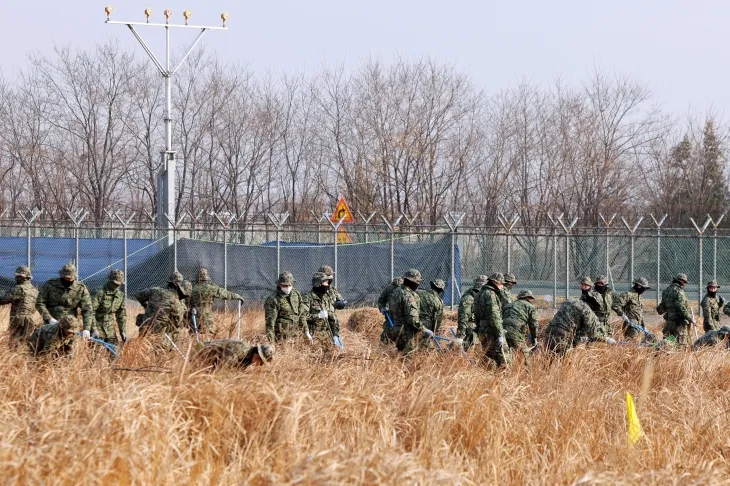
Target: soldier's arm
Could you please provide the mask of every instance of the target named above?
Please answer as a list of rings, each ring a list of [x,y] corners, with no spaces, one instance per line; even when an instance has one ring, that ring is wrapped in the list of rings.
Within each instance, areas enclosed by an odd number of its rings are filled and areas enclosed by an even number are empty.
[[[527,324],[528,329],[533,339],[533,340],[537,340],[538,336],[538,328],[537,313],[536,308],[531,304],[528,309]]]
[[[309,315],[309,301],[308,296],[302,295],[300,292],[300,298],[299,321],[299,325],[302,330],[308,330],[307,319]]]
[[[474,297],[468,296],[461,300],[458,308],[457,321],[457,337],[462,338],[466,335],[467,329],[470,324],[469,319],[473,312]]]
[[[23,299],[23,291],[20,287],[16,285],[0,297],[0,305],[4,305],[19,301]]]
[[[656,307],[656,310],[659,315],[663,315],[666,311],[666,306],[664,296],[664,294],[662,294],[662,298],[660,302]]]
[[[389,288],[391,287],[386,287],[381,293],[377,301],[377,303],[378,309],[382,309],[387,307],[389,295]]]
[[[625,312],[625,305],[628,297],[628,293],[623,293],[615,296],[613,302],[611,309],[619,316],[622,316]]]
[[[405,323],[416,329],[423,329],[420,319],[420,299],[416,294],[412,294],[407,297],[405,304]]]
[[[583,313],[582,319],[583,331],[582,335],[584,335],[593,341],[602,341],[606,339],[602,332],[602,328],[599,324],[598,318],[593,311],[587,311]]]
[[[677,305],[680,314],[684,320],[691,322],[693,319],[689,309],[688,302],[686,296],[683,291],[678,294]]]
[[[711,305],[710,304],[709,299],[706,295],[702,300],[700,306],[701,306],[702,314],[703,319],[709,322],[713,322]]]
[[[141,291],[135,295],[135,299],[139,302],[142,307],[146,307],[152,293],[150,289],[146,289]]]
[[[443,303],[441,303],[439,298],[439,304],[436,309],[434,319],[434,332],[438,332],[443,322]]]
[[[264,304],[265,318],[265,328],[267,337],[269,341],[273,343],[275,339],[275,323],[278,315],[279,307],[278,302],[275,298],[270,296],[266,300]]]
[[[36,308],[39,313],[42,317],[44,322],[47,322],[52,317],[48,309],[46,304],[48,297],[49,289],[46,283],[40,290],[36,302]]]
[[[121,299],[121,303],[119,307],[116,312],[116,319],[120,334],[126,334],[126,321],[127,317],[126,306],[126,302],[124,298],[124,294],[121,292],[119,292]]]
[[[91,298],[92,308],[93,312],[96,313],[98,309],[100,302],[103,298],[103,290],[97,290],[97,291],[91,294]]]
[[[490,312],[490,321],[495,328],[498,332],[500,336],[504,336],[504,330],[502,324],[502,308],[499,295],[495,294],[491,298],[492,302],[489,308],[488,312]]]
[[[95,329],[95,320],[94,311],[90,294],[88,290],[85,285],[84,285],[81,291],[81,298],[79,308],[80,306],[82,314],[83,322],[83,330],[87,330],[92,331]]]

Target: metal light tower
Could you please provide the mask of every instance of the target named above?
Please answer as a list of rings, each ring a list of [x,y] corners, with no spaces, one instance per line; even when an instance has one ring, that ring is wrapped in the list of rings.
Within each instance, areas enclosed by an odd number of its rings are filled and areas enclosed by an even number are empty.
[[[114,6],[108,5],[105,9],[107,16],[106,24],[121,24],[127,26],[149,56],[165,80],[166,105],[164,122],[165,126],[165,150],[161,153],[162,161],[162,166],[157,178],[158,199],[157,204],[157,228],[168,230],[168,244],[173,245],[174,234],[173,230],[176,222],[175,209],[175,157],[176,153],[172,148],[172,103],[171,99],[172,77],[199,42],[207,30],[227,30],[226,23],[229,17],[226,12],[221,15],[223,26],[203,26],[187,25],[192,13],[189,9],[183,12],[185,24],[170,24],[169,20],[172,15],[172,10],[167,8],[164,12],[166,23],[149,23],[153,12],[150,7],[143,12],[147,18],[147,22],[111,21],[110,17]],[[170,47],[170,30],[172,28],[199,29],[199,34],[175,66],[171,68]],[[135,29],[135,26],[143,26],[164,27],[166,35],[166,57],[164,67]]]

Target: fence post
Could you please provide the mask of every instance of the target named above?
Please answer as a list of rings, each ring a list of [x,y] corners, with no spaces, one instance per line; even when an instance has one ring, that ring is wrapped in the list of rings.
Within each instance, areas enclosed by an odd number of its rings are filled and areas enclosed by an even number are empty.
[[[698,234],[698,261],[699,265],[698,278],[698,315],[702,316],[702,307],[700,304],[703,297],[702,293],[703,275],[703,235],[712,220],[708,214],[705,224],[700,228],[692,217],[690,219]]]
[[[713,242],[713,279],[717,281],[717,239],[718,235],[717,233],[718,227],[726,215],[728,213],[726,212],[721,215],[717,221],[712,220],[712,219],[708,213],[708,219],[709,217],[714,229]]]
[[[497,216],[499,221],[505,230],[506,234],[506,251],[507,267],[506,271],[511,273],[511,232],[514,227],[520,218],[518,215],[513,216],[512,221],[508,220],[501,214]]]
[[[562,213],[556,218],[549,214],[547,216],[550,220],[552,225],[553,247],[553,291],[553,309],[557,309],[557,240],[557,228],[559,224],[557,220],[563,218],[563,213]]]
[[[394,222],[390,222],[384,217],[386,216],[380,215],[388,228],[390,232],[390,282],[395,278],[394,275],[394,230],[400,222],[403,216],[399,216]]]
[[[80,275],[79,248],[79,233],[80,227],[82,223],[88,214],[88,212],[81,209],[72,213],[70,210],[66,210],[69,217],[74,224],[75,242],[75,263],[77,270],[77,274]]]
[[[224,287],[227,291],[228,289],[228,232],[231,224],[236,218],[236,216],[229,213],[225,215],[213,213],[214,216],[222,226],[224,236],[223,240],[224,246],[224,260],[223,264],[224,270]],[[226,308],[227,306],[227,300],[226,302]]]
[[[622,222],[626,228],[630,233],[630,287],[633,283],[634,279],[634,247],[635,234],[640,224],[643,220],[643,217],[640,217],[636,223],[631,227],[623,217],[621,217]]]
[[[365,243],[369,243],[369,223],[376,214],[377,213],[373,212],[366,218],[359,210],[357,212],[359,216],[364,223],[365,227]]]
[[[616,212],[611,217],[607,219],[599,212],[599,216],[605,227],[606,237],[605,249],[606,263],[606,274],[609,275],[610,273],[610,265],[609,236],[609,229],[616,217]],[[614,291],[617,289],[613,289]]]
[[[134,211],[129,218],[125,220],[120,217],[118,213],[114,213],[113,215],[119,222],[123,229],[123,261],[124,283],[124,289],[125,303],[128,298],[128,240],[127,229],[130,223],[134,216]],[[109,217],[111,215],[108,213]]]
[[[321,245],[321,221],[324,220],[328,220],[327,216],[324,214],[317,216],[314,210],[310,210],[310,215],[311,213],[317,223],[317,243]]]
[[[195,239],[197,234],[198,237],[200,232],[197,232],[197,224],[203,214],[202,210],[196,215],[187,210],[186,213],[191,219],[190,236],[191,239]]]
[[[277,231],[276,232],[277,237],[276,246],[276,264],[277,272],[276,270],[277,277],[281,274],[280,263],[280,244],[281,236],[280,238],[281,229],[289,217],[288,211],[283,213],[270,213],[269,216],[270,219],[275,226]]]
[[[667,217],[667,213],[659,220],[656,219],[652,213],[651,215],[652,219],[657,228],[657,250],[656,283],[656,304],[659,305],[660,301],[660,285],[661,248],[661,227]]]
[[[27,216],[21,212],[21,216],[26,223],[27,237],[27,264],[28,268],[31,268],[31,225],[44,211],[35,207],[33,209],[29,210]]]
[[[419,216],[421,212],[416,212],[416,214],[411,218],[408,217],[405,213],[401,213],[402,217],[404,217],[406,220],[408,224],[408,242],[412,242],[413,240],[413,234],[412,229],[413,225]]]
[[[565,232],[565,244],[566,280],[566,300],[570,298],[569,296],[570,282],[570,257],[569,236],[572,230],[577,222],[578,218],[576,216],[570,224],[566,225],[562,220],[562,215],[557,218],[558,221],[563,228]]]
[[[333,228],[333,232],[334,262],[334,266],[333,270],[334,274],[334,287],[337,288],[338,284],[338,233],[339,229],[346,217],[346,215],[343,215],[338,222],[334,222],[328,219],[327,220]]]
[[[178,271],[178,267],[177,262],[178,264],[177,253],[177,234],[178,228],[180,224],[184,220],[185,216],[183,213],[182,217],[178,220],[174,222],[167,213],[163,213],[169,224],[173,229],[173,263],[174,271]]]
[[[450,267],[451,278],[450,293],[450,309],[454,310],[455,294],[455,288],[459,288],[459,296],[461,296],[461,284],[457,280],[455,270],[455,250],[458,228],[461,224],[465,216],[465,213],[453,212],[449,212],[443,217],[451,231]]]

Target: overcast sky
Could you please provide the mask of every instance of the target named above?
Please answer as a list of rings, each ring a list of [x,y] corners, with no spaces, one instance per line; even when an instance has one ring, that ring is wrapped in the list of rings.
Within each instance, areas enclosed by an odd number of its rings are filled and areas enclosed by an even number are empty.
[[[208,32],[205,44],[222,58],[244,62],[257,72],[314,72],[323,64],[344,63],[349,70],[356,69],[364,59],[375,56],[388,61],[396,55],[415,57],[427,56],[450,63],[471,76],[476,85],[492,92],[527,80],[548,85],[558,76],[573,84],[580,84],[594,67],[607,72],[632,75],[651,89],[658,104],[680,116],[690,113],[701,114],[710,109],[725,120],[730,110],[727,51],[730,1],[616,0],[607,3],[578,0],[531,1],[401,0],[338,1],[328,0],[271,0],[267,1],[201,0],[126,0],[115,2],[112,20],[144,20],[143,8],[154,8],[153,21],[162,21],[164,8],[173,8],[175,22],[182,22],[182,10],[193,9],[192,23],[220,25],[220,12],[230,12],[229,32]],[[105,25],[104,3],[90,0],[51,1],[47,0],[19,1],[5,2],[1,13],[5,26],[0,32],[2,72],[9,77],[26,63],[26,55],[31,49],[50,54],[54,43],[90,46],[114,37],[143,56],[143,52],[125,26]],[[164,43],[162,29],[142,28],[142,34],[161,56]],[[179,47],[193,39],[194,31],[173,31],[173,47]]]

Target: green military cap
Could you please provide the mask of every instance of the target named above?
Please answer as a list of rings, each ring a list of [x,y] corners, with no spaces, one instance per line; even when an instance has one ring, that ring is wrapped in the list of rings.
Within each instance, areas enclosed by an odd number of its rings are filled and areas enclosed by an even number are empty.
[[[401,277],[397,277],[392,280],[391,285],[398,287],[399,286],[403,285],[404,279]]]
[[[492,281],[496,283],[504,283],[504,277],[502,273],[497,272],[497,273],[492,274],[488,277],[488,281]]]
[[[77,274],[76,266],[72,263],[68,263],[63,266],[59,272],[59,275],[63,278],[69,279],[67,278],[75,279]]]
[[[419,271],[415,269],[409,269],[409,270],[405,272],[403,276],[404,280],[409,280],[415,283],[420,284],[422,281],[422,277],[420,271]]]
[[[504,282],[507,283],[512,283],[516,284],[517,282],[516,276],[512,273],[509,272],[504,274]]]
[[[108,276],[108,280],[121,285],[122,284],[124,283],[124,272],[118,269],[113,269]]]
[[[533,294],[530,290],[523,290],[518,293],[517,298],[520,299],[532,299],[534,300],[535,298]]]
[[[718,331],[719,334],[726,334],[726,335],[730,334],[730,326],[726,325],[719,328]]]
[[[264,362],[268,362],[272,359],[275,352],[275,346],[267,344],[257,345],[257,352],[259,356]]]
[[[321,286],[324,282],[329,280],[329,277],[323,272],[317,272],[313,275],[312,280],[312,286],[316,287]]]
[[[488,277],[485,275],[480,275],[474,279],[474,285],[477,286],[481,286],[485,285],[488,281]]]
[[[181,284],[184,282],[184,278],[182,274],[180,272],[176,271],[169,276],[168,283],[172,283]]]
[[[649,283],[647,279],[643,277],[641,277],[634,280],[633,283],[634,286],[640,286],[646,289],[650,289]]]
[[[720,288],[720,286],[716,280],[712,280],[708,282],[706,287],[715,287]]]
[[[319,268],[318,272],[324,273],[327,277],[331,277],[334,275],[334,271],[332,267],[328,265],[323,265]]]
[[[208,269],[204,267],[200,267],[198,271],[198,280],[201,282],[207,281],[210,279]]]
[[[430,286],[435,290],[445,291],[446,287],[446,285],[444,281],[440,279],[435,280],[430,282]]]
[[[593,285],[593,283],[590,277],[591,276],[585,276],[581,279],[580,284],[583,285]]]
[[[608,285],[608,281],[607,277],[603,275],[599,275],[595,283],[595,284],[599,285],[604,286]]]
[[[81,330],[81,322],[75,317],[71,315],[67,315],[58,320],[58,325],[60,330],[64,331],[77,332]]]
[[[29,267],[25,266],[20,266],[16,268],[15,272],[15,276],[21,276],[26,278],[31,279],[32,277]]]
[[[296,282],[292,273],[287,271],[286,271],[282,273],[281,273],[277,281],[277,284],[287,284],[292,285]]]
[[[686,274],[682,273],[679,274],[674,277],[675,282],[676,281],[683,281],[684,283],[688,283],[688,279]]]

